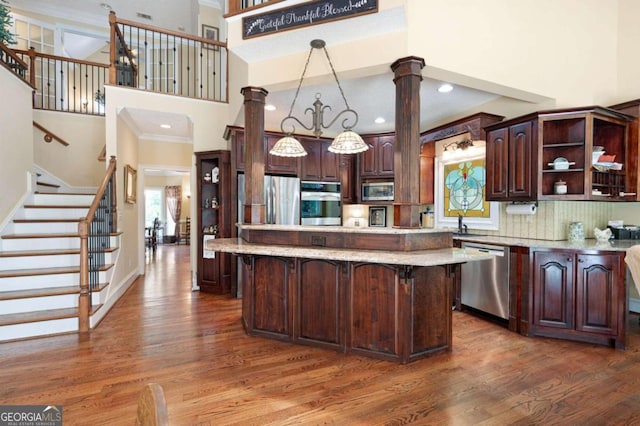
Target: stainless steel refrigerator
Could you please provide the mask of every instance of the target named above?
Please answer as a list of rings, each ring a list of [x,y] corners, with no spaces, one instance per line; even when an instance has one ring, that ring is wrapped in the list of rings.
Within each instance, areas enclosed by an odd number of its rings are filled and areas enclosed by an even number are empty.
[[[300,178],[265,175],[264,180],[265,204],[265,222],[269,224],[300,225]],[[245,202],[245,178],[244,174],[238,174],[238,223],[243,223],[244,208]]]
[[[264,175],[265,207],[265,222],[269,224],[300,225],[300,180],[299,178]],[[244,174],[238,174],[238,201],[237,205],[238,219],[238,223],[244,223],[245,187],[245,178]],[[242,260],[238,257],[237,270],[237,297],[242,297]]]

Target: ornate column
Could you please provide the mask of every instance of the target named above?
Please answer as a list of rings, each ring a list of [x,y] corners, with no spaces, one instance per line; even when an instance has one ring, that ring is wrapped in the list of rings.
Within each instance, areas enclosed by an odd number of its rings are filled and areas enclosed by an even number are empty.
[[[268,93],[265,89],[254,87],[243,87],[240,92],[244,95],[245,127],[244,157],[245,161],[245,187],[244,224],[265,224],[264,174],[265,167],[264,162],[265,155],[264,150],[264,112],[265,100]]]
[[[420,86],[422,79],[421,71],[425,64],[424,59],[412,56],[395,60],[391,67],[394,73],[394,82],[396,86],[396,116],[395,121],[396,137],[394,151],[394,165],[395,199],[393,204],[394,208],[394,227],[405,228],[419,228],[420,164]]]

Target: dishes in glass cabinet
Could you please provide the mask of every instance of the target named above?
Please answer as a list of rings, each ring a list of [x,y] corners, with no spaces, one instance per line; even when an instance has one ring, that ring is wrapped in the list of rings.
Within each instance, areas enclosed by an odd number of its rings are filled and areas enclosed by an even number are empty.
[[[568,170],[571,165],[575,165],[575,162],[569,162],[566,158],[562,157],[558,157],[552,162],[547,164],[550,166],[555,170]]]

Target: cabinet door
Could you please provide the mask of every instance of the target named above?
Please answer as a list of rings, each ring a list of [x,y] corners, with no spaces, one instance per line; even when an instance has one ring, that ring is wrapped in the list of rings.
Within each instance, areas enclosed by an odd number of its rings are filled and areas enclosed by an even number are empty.
[[[540,326],[567,329],[573,328],[574,283],[574,253],[534,251],[533,292],[534,316],[533,321],[536,326]]]
[[[509,129],[508,170],[508,199],[515,200],[521,199],[525,200],[532,199],[533,195],[532,180],[533,167],[532,162],[532,122],[526,122],[511,126]]]
[[[419,186],[420,194],[420,204],[434,204],[434,187],[435,165],[435,142],[426,142],[421,145],[420,160],[420,182]]]
[[[322,180],[322,144],[318,141],[313,139],[309,140],[302,138],[301,142],[307,153],[306,157],[302,157],[302,163],[301,167],[302,169],[301,180],[319,181]]]
[[[297,157],[282,157],[269,154],[269,152],[281,137],[280,135],[267,135],[265,138],[265,173],[285,174],[296,175],[297,177],[299,161]]]
[[[383,136],[378,138],[377,146],[376,147],[378,159],[378,175],[386,177],[394,178],[394,148],[395,136]]]
[[[618,311],[620,303],[619,298],[620,286],[620,257],[615,255],[578,254],[577,259],[576,292],[576,330],[616,335],[618,328]]]
[[[232,140],[233,148],[234,160],[236,164],[236,168],[238,171],[242,171],[245,169],[244,148],[244,132],[240,131],[234,131],[234,135]]]
[[[331,145],[331,141],[325,141],[321,143],[322,147],[321,158],[321,180],[327,181],[336,182],[340,180],[340,159],[338,154],[328,151],[328,147]]]
[[[329,344],[333,346],[344,346],[344,287],[341,283],[341,264],[333,261],[316,259],[306,260],[299,261],[300,269],[297,286],[298,291],[296,299],[298,303],[298,308],[295,314],[296,322],[295,339]]]
[[[364,142],[369,146],[369,149],[359,154],[359,173],[361,177],[377,177],[376,151],[377,141],[378,137],[373,136],[363,137]]]
[[[253,301],[253,332],[267,332],[272,335],[291,336],[290,300],[289,289],[290,272],[292,268],[290,264],[291,259],[254,256],[252,284],[248,290],[252,292],[249,299]]]
[[[355,174],[355,158],[353,154],[345,154],[340,156],[340,174],[341,194],[343,203],[357,203],[357,196]]]
[[[487,179],[486,196],[487,200],[496,201],[501,201],[506,199],[508,195],[507,192],[508,156],[508,128],[502,128],[488,132],[487,136],[486,153],[486,163]]]

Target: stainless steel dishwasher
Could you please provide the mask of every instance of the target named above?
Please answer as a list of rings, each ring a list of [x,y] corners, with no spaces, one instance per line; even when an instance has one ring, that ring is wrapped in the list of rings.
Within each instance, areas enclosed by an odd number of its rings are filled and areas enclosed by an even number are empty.
[[[462,248],[474,249],[494,255],[493,259],[463,263],[461,270],[461,303],[474,309],[505,319],[509,318],[509,247],[471,242],[462,242]]]

